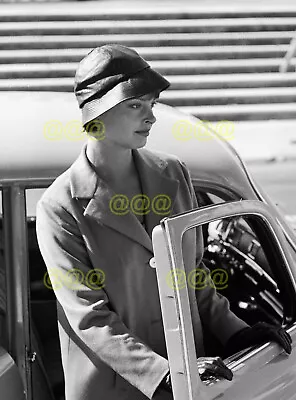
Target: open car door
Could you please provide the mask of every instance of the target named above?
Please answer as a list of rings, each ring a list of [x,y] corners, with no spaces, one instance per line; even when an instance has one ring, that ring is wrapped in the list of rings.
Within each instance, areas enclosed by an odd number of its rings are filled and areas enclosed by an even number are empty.
[[[240,292],[248,289],[248,281],[255,293],[246,301],[238,300],[238,310],[257,308],[263,310],[259,319],[265,317],[267,321],[280,323],[290,334],[294,344],[296,337],[295,306],[296,302],[296,282],[295,254],[291,253],[283,232],[267,206],[263,202],[246,200],[208,206],[167,218],[163,219],[160,225],[154,228],[152,236],[160,298],[173,391],[174,400],[205,400],[226,398],[228,400],[261,400],[296,399],[296,354],[295,349],[289,357],[280,346],[272,342],[244,350],[224,360],[226,364],[234,373],[233,381],[215,378],[202,382],[199,376],[196,360],[196,352],[188,291],[189,279],[182,279],[182,290],[179,285],[180,275],[187,278],[190,274],[184,262],[182,247],[183,236],[187,231],[201,227],[204,233],[212,232],[206,240],[207,253],[212,252],[213,258],[219,256],[227,260],[228,275],[232,277],[242,273],[243,283],[235,289]],[[257,234],[256,239],[252,237],[246,246],[246,238]],[[168,284],[168,276],[172,279],[173,284]],[[261,304],[251,304],[251,300]]]

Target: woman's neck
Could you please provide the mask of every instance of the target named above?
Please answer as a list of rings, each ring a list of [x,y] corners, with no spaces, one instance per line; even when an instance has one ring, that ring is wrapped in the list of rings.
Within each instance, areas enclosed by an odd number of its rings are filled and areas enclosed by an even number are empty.
[[[95,142],[91,139],[87,142],[86,154],[88,159],[92,165],[98,175],[103,179],[111,184],[122,184],[122,182],[135,174],[136,170],[131,149],[115,148],[113,145],[112,148],[105,146],[100,146]]]

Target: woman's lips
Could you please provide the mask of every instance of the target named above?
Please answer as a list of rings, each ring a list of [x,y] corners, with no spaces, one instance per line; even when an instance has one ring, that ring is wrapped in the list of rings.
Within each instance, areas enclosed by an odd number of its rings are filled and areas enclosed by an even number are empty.
[[[144,136],[148,136],[150,132],[148,131],[150,130],[146,130],[144,131],[136,131],[136,133],[141,135]]]

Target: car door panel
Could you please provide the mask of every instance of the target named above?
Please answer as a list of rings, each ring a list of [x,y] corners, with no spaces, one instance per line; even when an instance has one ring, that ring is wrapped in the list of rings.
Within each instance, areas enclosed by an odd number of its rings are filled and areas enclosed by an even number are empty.
[[[234,377],[231,382],[225,381],[213,380],[212,386],[208,386],[208,391],[209,399],[246,400],[289,400],[296,399],[296,353],[295,349],[296,331],[296,327],[293,327],[290,332],[293,342],[293,352],[288,356],[276,343],[267,343],[257,348],[245,358],[244,357],[234,362],[225,361],[228,366],[234,373]]]

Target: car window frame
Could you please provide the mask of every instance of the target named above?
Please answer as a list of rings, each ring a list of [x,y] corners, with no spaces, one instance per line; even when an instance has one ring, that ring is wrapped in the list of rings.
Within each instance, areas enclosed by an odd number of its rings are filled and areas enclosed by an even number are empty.
[[[8,179],[0,180],[0,187],[2,191],[2,207],[4,251],[6,269],[7,313],[6,319],[7,327],[7,352],[13,359],[18,367],[25,395],[27,400],[34,400],[33,385],[33,364],[36,358],[36,354],[33,349],[32,340],[32,333],[30,313],[30,285],[29,262],[28,230],[27,223],[26,190],[47,188],[53,182],[53,178],[34,178],[30,179]]]

